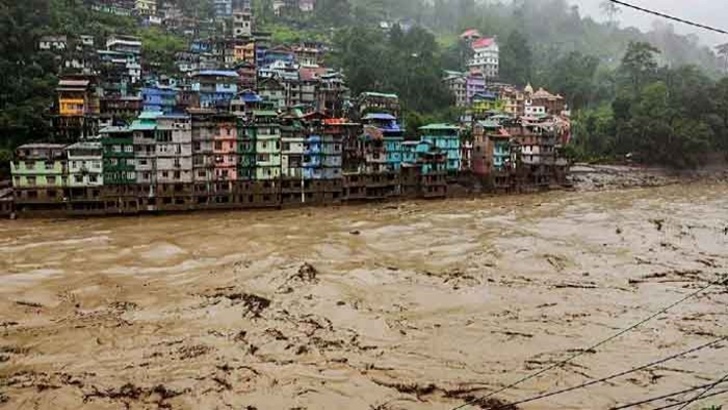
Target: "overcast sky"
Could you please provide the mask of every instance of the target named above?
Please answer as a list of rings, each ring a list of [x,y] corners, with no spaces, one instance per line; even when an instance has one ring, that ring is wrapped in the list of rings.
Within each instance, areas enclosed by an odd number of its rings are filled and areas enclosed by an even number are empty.
[[[622,0],[624,1],[639,6],[718,28],[728,31],[728,0]],[[655,19],[661,18],[630,9],[622,7],[622,11],[618,16],[621,27],[634,26],[647,31]],[[728,44],[728,35],[710,32],[694,27],[684,25],[680,23],[674,22],[676,31],[682,33],[696,33],[707,45]],[[582,14],[586,14],[598,19],[605,19],[599,6],[603,0],[569,0],[573,3],[578,5]]]

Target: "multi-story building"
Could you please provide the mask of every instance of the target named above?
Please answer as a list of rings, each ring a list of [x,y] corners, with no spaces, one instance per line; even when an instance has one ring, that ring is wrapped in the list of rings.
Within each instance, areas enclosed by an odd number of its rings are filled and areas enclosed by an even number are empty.
[[[242,118],[237,118],[237,132],[238,138],[237,145],[238,167],[237,169],[239,181],[251,181],[255,179],[256,171],[256,128],[251,121],[247,121]],[[252,118],[252,112],[250,112],[250,118]]]
[[[317,44],[304,42],[300,44],[292,47],[292,51],[295,57],[295,61],[302,67],[318,67],[320,63],[321,55],[321,51]]]
[[[176,111],[178,95],[179,91],[176,87],[159,85],[142,88],[143,108],[144,111],[162,112],[165,114],[170,114]]]
[[[376,127],[382,136],[384,151],[384,171],[389,172],[399,172],[402,161],[402,143],[404,140],[404,131],[397,122],[397,118],[390,114],[384,113],[370,113],[363,117],[364,124]]]
[[[216,112],[213,110],[191,110],[192,128],[193,176],[196,186],[203,188],[195,190],[209,190],[214,179],[215,169],[215,158],[213,152],[213,138],[218,132],[218,128],[214,116]]]
[[[156,196],[157,176],[156,132],[157,122],[157,118],[164,114],[161,112],[149,111],[145,111],[131,124],[130,129],[133,134],[133,141],[135,156],[134,166],[140,195],[147,196],[148,202]],[[156,205],[153,200],[148,205]]]
[[[158,185],[171,184],[188,184],[193,181],[192,170],[192,131],[191,120],[188,115],[164,115],[156,117],[155,143],[156,163],[156,181]]]
[[[135,162],[133,132],[130,127],[110,126],[100,130],[103,153],[103,175],[104,185],[131,185],[137,182]]]
[[[486,79],[497,78],[499,73],[499,48],[495,38],[481,38],[472,42],[473,55],[468,65],[471,72],[480,72]]]
[[[103,172],[103,149],[100,141],[82,141],[66,147],[68,170],[68,187],[75,188],[99,187],[104,185]]]
[[[112,95],[101,97],[100,102],[100,116],[103,123],[110,124],[119,121],[124,121],[136,118],[143,109],[143,101],[141,97],[137,96],[122,96],[114,94]]]
[[[234,48],[233,54],[235,62],[245,62],[250,63],[254,65],[256,61],[256,55],[255,42],[242,40],[235,43]]]
[[[96,76],[78,75],[62,77],[56,89],[58,98],[57,104],[58,112],[53,118],[53,128],[58,140],[75,141],[82,137],[87,137],[96,135],[98,131],[100,108],[100,101],[96,89]]]
[[[214,174],[214,180],[220,182],[233,181],[237,180],[238,173],[237,168],[238,163],[237,146],[238,133],[236,117],[232,115],[219,115],[214,118],[216,131],[213,136]]]
[[[238,82],[239,86],[239,90],[244,91],[252,91],[256,90],[257,86],[257,69],[254,63],[246,62],[240,62],[235,67],[239,80]]]
[[[60,144],[25,144],[16,149],[14,159],[11,163],[11,168],[16,206],[21,211],[39,209],[55,209],[62,206],[64,198],[63,190],[68,184],[68,173],[65,146]]]
[[[447,71],[443,82],[448,88],[455,99],[455,106],[460,107],[466,107],[469,103],[466,92],[466,77],[463,73],[452,71]]]
[[[358,109],[360,117],[364,116],[368,113],[387,113],[397,117],[400,115],[401,109],[399,99],[396,94],[392,94],[373,92],[363,92],[358,98],[357,102],[359,110]]]
[[[283,82],[275,78],[266,78],[258,82],[258,93],[263,100],[271,103],[275,109],[282,109],[286,107],[286,87]]]
[[[350,91],[346,85],[342,72],[330,70],[320,75],[318,86],[316,92],[316,110],[334,118],[339,118],[344,116],[345,106],[349,101],[350,97]]]
[[[473,100],[476,95],[486,93],[486,81],[485,77],[482,73],[478,72],[473,72],[469,73],[465,76],[466,84],[466,98],[468,104],[472,104]]]
[[[301,116],[293,114],[281,116],[281,138],[282,142],[281,159],[281,170],[282,178],[287,178],[297,180],[303,179],[303,164],[305,135],[306,131]]]
[[[249,10],[237,10],[232,13],[233,15],[233,36],[236,38],[248,38],[252,36],[252,25],[253,21],[252,14]]]
[[[524,90],[524,115],[530,117],[539,117],[547,115],[561,115],[565,108],[566,107],[564,99],[561,95],[554,95],[541,88],[534,92],[532,87],[529,83]]]
[[[157,0],[135,0],[135,9],[139,15],[146,16],[157,15]]]
[[[449,124],[430,124],[418,129],[422,134],[421,139],[440,150],[445,154],[447,159],[446,166],[446,170],[450,173],[460,172],[461,168],[461,159],[460,128],[457,126]]]
[[[280,126],[277,113],[273,111],[253,111],[253,120],[255,129],[256,171],[255,180],[275,180],[280,179],[281,173],[281,139]]]
[[[228,111],[230,102],[236,95],[238,91],[238,74],[234,71],[220,71],[213,70],[209,71],[201,71],[193,75],[192,84],[192,91],[199,93],[200,103],[200,107],[204,109],[215,109],[224,111]]]

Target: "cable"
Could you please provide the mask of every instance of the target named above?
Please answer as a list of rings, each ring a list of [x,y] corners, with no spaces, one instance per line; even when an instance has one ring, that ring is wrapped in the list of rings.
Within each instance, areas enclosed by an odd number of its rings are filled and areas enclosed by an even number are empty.
[[[504,391],[508,390],[524,382],[539,376],[555,368],[563,366],[576,358],[596,349],[649,321],[691,298],[696,296],[713,286],[717,284],[721,284],[725,281],[720,281],[716,282],[711,282],[707,285],[688,295],[642,320],[599,342],[585,349],[582,349],[573,354],[566,359],[551,365],[534,373],[532,373],[508,385],[479,398],[474,398],[465,402],[461,405],[453,408],[452,410],[459,410],[478,401],[489,398]]]
[[[696,396],[692,399],[689,400],[684,404],[677,410],[683,410],[689,406],[690,404],[700,400],[702,398],[714,388],[718,386],[720,384],[726,381],[728,381],[728,374],[727,374],[713,384],[705,389],[705,390]]]
[[[725,389],[720,391],[705,395],[700,399],[703,400],[728,393],[728,389]],[[680,401],[682,402],[678,402],[660,407],[651,410],[664,410],[679,406],[679,405],[689,402],[687,401]]]
[[[635,5],[631,4],[618,0],[608,0],[615,4],[630,8],[646,13],[661,17],[692,26],[715,32],[728,35],[728,31],[721,29],[708,26],[703,24],[690,21],[659,12],[640,7]]]
[[[620,410],[643,405],[649,403],[665,399],[706,388],[711,388],[721,383],[710,383],[704,385],[692,387],[684,390],[663,395],[631,403],[610,408],[609,410]]]
[[[712,346],[728,339],[728,336],[724,336],[713,341],[696,347],[650,363],[602,378],[594,380],[578,385],[542,394],[500,406],[491,408],[490,410],[497,410],[508,409],[509,407],[527,403],[558,395],[580,389],[588,387],[592,385],[607,381],[655,366],[698,351]]]

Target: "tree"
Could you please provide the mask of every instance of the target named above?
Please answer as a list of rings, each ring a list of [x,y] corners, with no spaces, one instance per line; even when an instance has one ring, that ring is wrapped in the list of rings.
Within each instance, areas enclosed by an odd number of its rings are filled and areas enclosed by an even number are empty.
[[[532,54],[530,47],[526,38],[519,30],[513,30],[507,38],[500,49],[500,76],[504,81],[523,86],[532,80],[531,76]]]
[[[630,88],[637,93],[651,80],[655,78],[658,66],[655,55],[659,53],[658,49],[648,43],[640,42],[630,42],[627,51],[622,60],[619,70],[622,76],[621,86]]]
[[[622,11],[616,4],[609,0],[605,0],[600,4],[600,8],[608,17],[609,24],[615,27],[617,26],[616,21],[616,16]]]

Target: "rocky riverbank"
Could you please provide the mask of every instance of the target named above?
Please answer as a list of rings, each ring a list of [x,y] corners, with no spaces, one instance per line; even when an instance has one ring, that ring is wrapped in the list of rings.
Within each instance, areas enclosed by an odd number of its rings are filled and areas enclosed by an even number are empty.
[[[610,190],[624,188],[649,187],[656,187],[682,183],[699,182],[728,182],[728,168],[708,168],[700,170],[682,171],[677,171],[656,167],[642,167],[618,165],[595,165],[577,164],[570,169],[569,180],[576,190],[583,191]]]

